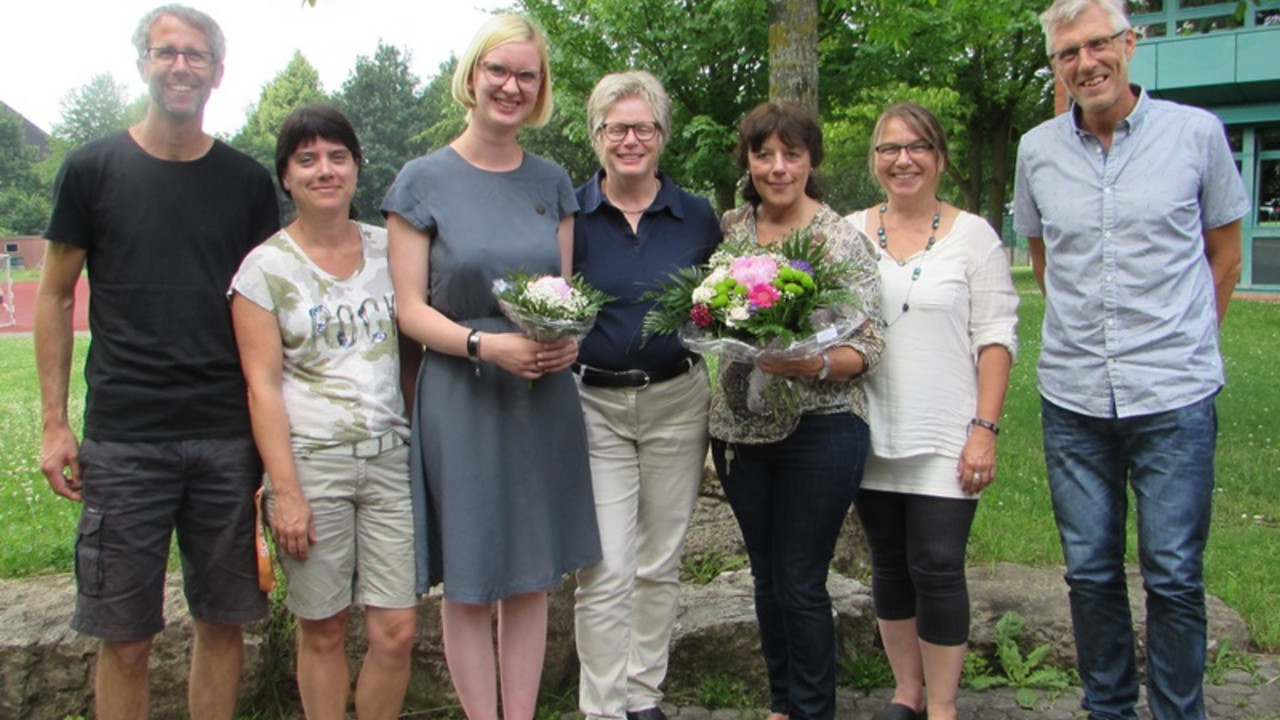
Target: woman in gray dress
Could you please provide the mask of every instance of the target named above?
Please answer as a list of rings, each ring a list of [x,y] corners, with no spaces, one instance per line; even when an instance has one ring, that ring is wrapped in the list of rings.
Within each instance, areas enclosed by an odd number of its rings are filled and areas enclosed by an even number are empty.
[[[575,340],[541,344],[525,337],[501,314],[492,293],[492,282],[518,269],[530,274],[569,274],[572,258],[573,216],[578,207],[568,175],[561,166],[523,151],[516,137],[521,126],[544,124],[551,115],[552,103],[546,45],[541,31],[521,16],[495,16],[480,29],[453,76],[452,96],[469,111],[467,129],[448,146],[405,164],[381,207],[388,221],[390,259],[401,331],[428,348],[419,375],[411,461],[415,485],[425,483],[429,534],[419,533],[428,550],[431,580],[444,582],[442,614],[446,660],[465,714],[471,720],[497,720],[498,694],[495,670],[500,670],[503,716],[508,720],[533,718],[545,647],[547,592],[560,584],[563,575],[601,559],[581,410],[569,368],[578,355]],[[491,604],[497,604],[498,634],[495,659]]]

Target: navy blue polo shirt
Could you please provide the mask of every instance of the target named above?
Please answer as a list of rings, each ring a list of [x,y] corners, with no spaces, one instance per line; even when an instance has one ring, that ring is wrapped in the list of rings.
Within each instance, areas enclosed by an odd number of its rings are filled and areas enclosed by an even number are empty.
[[[671,367],[690,354],[675,336],[654,336],[645,341],[641,324],[654,302],[639,300],[640,296],[656,288],[656,283],[679,269],[705,263],[722,238],[717,217],[706,199],[687,193],[664,174],[659,173],[660,189],[653,203],[640,218],[637,232],[633,232],[621,211],[609,203],[600,188],[605,172],[600,170],[575,192],[580,208],[574,227],[574,271],[595,287],[617,299],[607,304],[598,314],[595,327],[580,345],[579,362],[601,369],[656,371]]]

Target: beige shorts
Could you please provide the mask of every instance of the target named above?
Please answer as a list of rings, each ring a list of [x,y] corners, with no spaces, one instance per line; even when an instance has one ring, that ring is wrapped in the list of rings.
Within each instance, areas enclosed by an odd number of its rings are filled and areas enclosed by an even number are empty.
[[[315,523],[317,540],[309,549],[305,562],[279,552],[278,556],[288,583],[286,606],[298,617],[315,620],[331,617],[355,604],[383,608],[407,608],[417,606],[414,536],[408,460],[410,447],[391,432],[381,438],[295,454],[295,462],[302,490],[310,505]],[[267,513],[272,511],[275,499],[267,479]]]

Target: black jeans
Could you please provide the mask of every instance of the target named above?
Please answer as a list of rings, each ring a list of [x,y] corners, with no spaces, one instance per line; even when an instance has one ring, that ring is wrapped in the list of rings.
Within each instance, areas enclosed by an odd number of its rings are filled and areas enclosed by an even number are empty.
[[[769,675],[772,711],[790,715],[793,720],[831,720],[835,710],[835,630],[826,581],[838,534],[859,486],[869,446],[869,428],[860,418],[848,413],[804,416],[796,430],[782,441],[756,445],[733,444],[712,440],[713,461],[744,537],[751,564],[762,650]]]

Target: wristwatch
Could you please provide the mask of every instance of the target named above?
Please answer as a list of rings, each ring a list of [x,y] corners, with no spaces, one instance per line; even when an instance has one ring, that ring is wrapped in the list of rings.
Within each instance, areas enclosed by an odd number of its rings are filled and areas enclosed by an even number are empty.
[[[484,333],[476,329],[472,329],[468,335],[466,341],[466,351],[468,357],[475,367],[475,374],[479,377],[481,360],[479,356],[479,349],[480,341]]]

